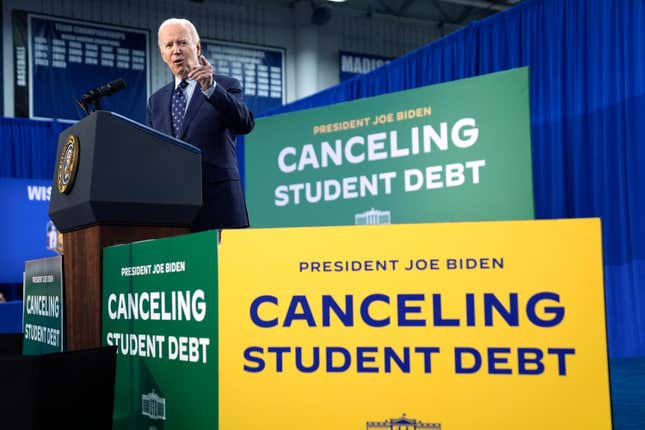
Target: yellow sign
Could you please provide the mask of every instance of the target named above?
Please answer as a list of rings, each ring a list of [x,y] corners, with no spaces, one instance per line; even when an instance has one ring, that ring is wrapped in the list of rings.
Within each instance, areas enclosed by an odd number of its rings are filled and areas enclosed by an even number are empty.
[[[606,342],[600,223],[598,219],[239,230],[224,231],[220,248],[219,335],[220,430],[246,428],[268,430],[333,429],[423,429],[464,430],[611,429],[611,422]]]

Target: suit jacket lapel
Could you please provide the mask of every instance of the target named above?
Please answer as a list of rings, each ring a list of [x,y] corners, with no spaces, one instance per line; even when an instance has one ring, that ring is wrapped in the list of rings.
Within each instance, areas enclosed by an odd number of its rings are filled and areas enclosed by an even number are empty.
[[[182,122],[182,129],[179,138],[183,139],[185,135],[188,128],[190,122],[198,111],[201,105],[205,99],[198,84],[195,89],[189,103],[187,111]]]
[[[172,136],[172,128],[171,105],[172,101],[171,100],[174,89],[174,82],[165,87],[161,95],[161,106],[166,106],[165,114],[161,126],[164,128],[160,131]]]

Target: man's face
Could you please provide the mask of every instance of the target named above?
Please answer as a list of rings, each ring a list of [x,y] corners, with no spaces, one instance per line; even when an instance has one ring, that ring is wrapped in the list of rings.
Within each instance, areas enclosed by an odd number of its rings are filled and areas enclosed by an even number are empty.
[[[198,57],[201,53],[200,43],[192,39],[191,35],[187,28],[179,24],[167,24],[161,28],[159,35],[159,45],[163,61],[167,64],[173,74],[181,79],[185,78],[188,74],[198,63]]]

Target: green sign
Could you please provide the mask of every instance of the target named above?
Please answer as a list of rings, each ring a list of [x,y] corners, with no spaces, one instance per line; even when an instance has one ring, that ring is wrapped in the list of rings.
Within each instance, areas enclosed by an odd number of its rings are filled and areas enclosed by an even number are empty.
[[[259,119],[252,134],[246,138],[246,192],[251,224],[256,227],[266,227],[489,220],[530,219],[534,217],[532,186],[528,67],[329,106]]]
[[[47,258],[25,261],[23,304],[23,355],[37,355],[63,351],[64,347],[63,338],[63,280],[62,255]]]
[[[199,233],[105,248],[103,264],[102,335],[104,344],[117,346],[117,366],[113,429],[217,429],[218,415],[218,352],[216,347],[218,330],[217,255],[217,231]]]

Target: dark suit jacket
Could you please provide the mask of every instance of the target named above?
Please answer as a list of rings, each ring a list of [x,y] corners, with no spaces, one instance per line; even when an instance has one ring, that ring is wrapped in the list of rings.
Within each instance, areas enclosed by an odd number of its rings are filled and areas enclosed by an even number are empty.
[[[240,82],[236,79],[221,75],[214,75],[215,89],[210,98],[204,96],[198,84],[189,103],[183,122],[179,138],[200,148],[202,152],[203,174],[203,206],[193,225],[193,231],[198,231],[216,228],[237,228],[248,227],[248,217],[237,166],[236,135],[249,133],[254,127],[254,116],[243,102]],[[172,136],[170,107],[174,85],[174,81],[150,96],[147,109],[147,123],[150,127]]]

